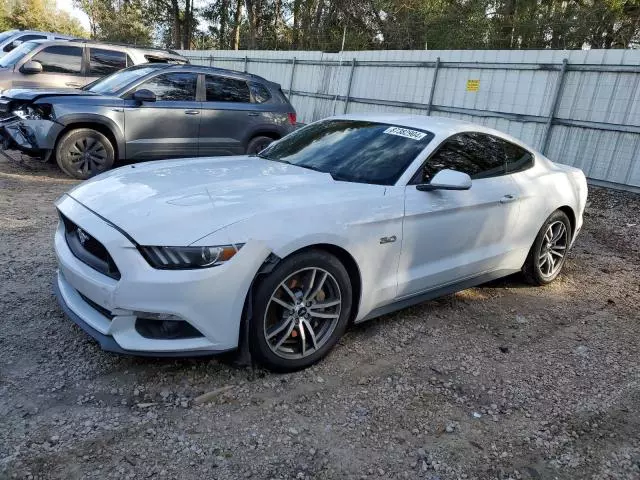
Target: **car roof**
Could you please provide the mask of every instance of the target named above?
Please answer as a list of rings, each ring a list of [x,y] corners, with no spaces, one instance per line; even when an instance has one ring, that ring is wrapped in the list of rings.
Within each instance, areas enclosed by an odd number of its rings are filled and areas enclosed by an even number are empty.
[[[220,75],[229,76],[246,80],[256,81],[262,83],[267,83],[279,85],[275,83],[257,75],[249,73],[234,70],[191,64],[186,65],[172,64],[169,68],[176,70],[185,70],[185,69],[201,73],[209,73],[215,75]]]
[[[60,39],[56,40],[40,39],[30,40],[27,42],[33,42],[41,44],[45,43],[53,45],[72,45],[82,46],[86,45],[93,46],[97,48],[104,47],[119,47],[119,48],[135,50],[143,54],[148,58],[154,58],[162,60],[178,60],[188,62],[187,58],[172,50],[152,47],[143,47],[121,43],[107,42],[103,42],[75,38],[68,40]]]

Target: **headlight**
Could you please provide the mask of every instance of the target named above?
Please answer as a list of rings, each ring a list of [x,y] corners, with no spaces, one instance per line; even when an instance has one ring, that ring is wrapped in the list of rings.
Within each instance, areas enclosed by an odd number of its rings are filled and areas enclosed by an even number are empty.
[[[24,120],[34,120],[53,119],[52,111],[50,105],[39,105],[35,107],[31,106],[24,106],[20,108],[13,111],[12,113],[20,118]]]
[[[234,245],[195,247],[139,246],[139,248],[142,254],[151,266],[158,269],[190,269],[205,268],[219,265],[229,260],[242,248],[243,244],[236,244]]]

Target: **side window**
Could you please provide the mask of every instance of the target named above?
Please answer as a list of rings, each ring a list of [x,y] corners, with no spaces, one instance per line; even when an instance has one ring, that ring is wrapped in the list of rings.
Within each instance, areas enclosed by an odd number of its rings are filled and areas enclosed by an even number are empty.
[[[113,73],[126,67],[126,54],[123,52],[111,50],[94,48],[90,48],[90,75],[97,76],[104,76]]]
[[[47,47],[36,54],[31,60],[41,62],[43,68],[43,72],[80,75],[82,63],[82,48],[75,46],[65,46],[59,45]]]
[[[8,52],[14,49],[16,45],[15,44],[14,42],[18,41],[23,43],[30,40],[44,39],[48,38],[44,35],[32,34],[28,34],[19,37],[8,43],[3,49],[4,52]]]
[[[256,103],[263,103],[267,101],[272,97],[268,89],[263,85],[258,83],[250,82],[250,88],[251,92]]]
[[[250,98],[249,87],[245,81],[219,76],[205,75],[206,101],[250,103]]]
[[[505,157],[501,140],[491,136],[474,132],[469,132],[456,135],[446,140],[434,155],[427,161],[423,167],[421,182],[428,183],[438,171],[445,169],[450,169],[469,174],[472,179],[486,178],[505,174]]]
[[[186,72],[174,72],[159,75],[145,82],[136,88],[138,90],[143,89],[147,89],[155,93],[158,101],[195,101],[196,91],[197,74]]]
[[[523,171],[532,167],[534,163],[533,155],[526,150],[505,140],[504,145],[507,165],[506,166],[507,173],[515,173]]]

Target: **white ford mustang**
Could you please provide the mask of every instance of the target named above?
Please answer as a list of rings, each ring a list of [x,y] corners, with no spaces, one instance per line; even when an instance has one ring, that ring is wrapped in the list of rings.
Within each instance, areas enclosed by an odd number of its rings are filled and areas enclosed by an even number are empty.
[[[452,119],[401,115],[347,115],[319,121],[298,130],[254,156],[207,158],[155,162],[121,167],[78,185],[57,202],[61,220],[54,239],[59,266],[55,287],[59,301],[69,316],[107,350],[150,356],[194,356],[240,349],[268,368],[284,372],[305,367],[322,358],[334,346],[350,322],[361,322],[400,308],[519,271],[533,284],[546,284],[556,278],[581,227],[587,195],[587,183],[581,170],[554,163],[514,138],[494,130]]]

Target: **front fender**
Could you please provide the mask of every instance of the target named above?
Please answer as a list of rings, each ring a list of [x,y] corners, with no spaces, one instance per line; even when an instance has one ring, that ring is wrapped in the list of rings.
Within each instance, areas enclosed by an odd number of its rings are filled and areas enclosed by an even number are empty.
[[[124,126],[124,116],[122,112],[118,112],[114,109],[113,114],[118,114],[122,117],[114,119],[100,114],[74,113],[66,114],[56,118],[56,123],[62,125],[64,130],[67,130],[75,125],[85,127],[89,127],[93,124],[108,128],[116,142],[119,161],[126,158],[125,144],[125,138],[123,129],[120,125]],[[57,137],[52,140],[54,145]]]

